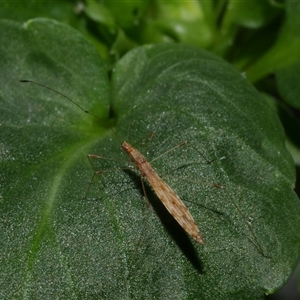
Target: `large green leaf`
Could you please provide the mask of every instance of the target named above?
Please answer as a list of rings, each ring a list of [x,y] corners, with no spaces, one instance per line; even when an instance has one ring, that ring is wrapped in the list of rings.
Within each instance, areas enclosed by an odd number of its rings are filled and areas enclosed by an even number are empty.
[[[63,0],[59,1],[37,0],[15,1],[6,0],[2,0],[1,2],[0,19],[8,19],[18,21],[25,21],[31,18],[40,17],[46,17],[55,19],[67,23],[72,26],[78,28],[82,27],[80,20],[76,14],[76,10],[78,9],[73,1]]]
[[[82,2],[78,1],[61,0],[59,1],[37,0],[16,1],[6,0],[1,0],[0,19],[7,19],[22,22],[24,22],[29,19],[38,18],[36,17],[51,18],[63,22],[81,31],[85,36],[89,38],[100,54],[102,58],[107,60],[111,59],[111,55],[109,52],[108,45],[103,43],[103,41],[95,38],[88,28],[88,22],[83,16],[82,12],[85,7]]]
[[[276,115],[256,90],[233,68],[218,57],[199,49],[175,44],[141,47],[127,54],[116,66],[109,83],[104,66],[97,54],[85,39],[72,29],[57,22],[42,19],[30,21],[23,25],[10,22],[1,22],[1,112],[1,192],[1,256],[1,299],[263,299],[263,294],[276,290],[288,279],[299,257],[300,239],[299,201],[293,192],[294,176],[293,163],[284,145],[283,131]],[[194,217],[204,237],[205,245],[201,246],[191,240],[163,207],[147,183],[144,188],[152,208],[147,208],[143,190],[138,174],[134,168],[119,169],[131,164],[120,148],[120,144],[125,138],[150,159],[163,155],[151,164],[182,199]],[[55,93],[37,86],[19,83],[18,79],[32,79],[59,90],[99,117],[102,121],[85,114],[71,102]],[[93,161],[94,170],[107,170],[89,186],[93,171],[86,157],[89,152],[114,159]],[[184,140],[186,145],[164,154]],[[113,126],[115,134],[106,125]],[[150,142],[148,138],[154,132],[154,136]]]

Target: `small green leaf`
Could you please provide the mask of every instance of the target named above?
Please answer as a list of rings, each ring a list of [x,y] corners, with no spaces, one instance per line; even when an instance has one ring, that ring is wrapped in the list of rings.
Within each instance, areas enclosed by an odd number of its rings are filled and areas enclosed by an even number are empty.
[[[278,90],[280,94],[283,98],[290,106],[300,109],[300,89],[299,85],[300,79],[300,60],[298,63],[288,66],[285,68],[281,69],[276,72],[276,79]]]
[[[300,60],[300,37],[299,33],[300,27],[300,1],[286,0],[286,19],[284,24],[281,29],[276,42],[274,46],[256,62],[248,68],[247,73],[247,78],[252,82],[257,81],[273,71],[290,66],[295,63],[298,63]]]
[[[143,0],[127,1],[109,1],[104,0],[103,2],[105,5],[111,12],[115,18],[115,19],[120,27],[124,30],[135,28],[139,24],[140,20],[141,17],[149,5],[148,1]]]
[[[237,1],[231,0],[228,4],[225,14],[226,23],[235,23],[240,25],[244,27],[255,29],[260,28],[271,22],[278,14],[279,10],[271,5],[269,0],[263,0],[241,1]]]
[[[110,11],[106,7],[106,6],[102,4],[95,1],[87,0],[85,12],[89,18],[96,22],[104,25],[107,27],[111,34],[116,34],[117,30],[117,26],[115,22],[114,18]]]
[[[192,1],[157,1],[156,5],[154,9],[155,18],[146,25],[142,34],[142,38],[144,42],[158,42],[160,37],[161,41],[167,41],[169,40],[202,47],[207,47],[211,44],[213,36],[213,31],[210,25],[212,25],[212,21],[209,17],[204,15],[203,9],[209,10],[209,4],[204,5],[194,0]]]
[[[232,56],[232,52],[241,51],[244,56],[244,52],[253,59],[253,55],[255,58],[259,52],[256,52],[259,41],[261,39],[265,40],[266,38],[261,31],[257,32],[257,30],[269,23],[278,15],[278,9],[271,6],[268,0],[237,1],[233,0],[234,1],[220,1],[224,6],[224,11],[220,23],[218,31],[218,35],[215,39],[214,52],[224,55],[227,51]],[[249,34],[254,36],[253,41],[249,39]],[[241,30],[244,28],[250,28],[249,32]],[[242,45],[246,39],[246,46]],[[238,58],[233,55],[234,61]]]
[[[109,83],[104,64],[89,43],[79,34],[67,26],[51,20],[36,19],[22,25],[11,22],[1,22],[0,50],[1,56],[0,156],[1,162],[0,185],[1,276],[0,291],[8,299],[238,299],[263,299],[264,293],[270,293],[282,286],[289,277],[299,257],[300,241],[300,204],[292,188],[295,180],[293,162],[284,145],[283,131],[275,113],[256,90],[236,70],[223,60],[203,50],[176,44],[140,47],[130,52],[117,63]],[[150,160],[153,167],[181,198],[192,214],[204,237],[205,245],[201,246],[193,242],[166,211],[145,180],[144,187],[152,208],[148,209],[139,176],[120,148],[120,143],[126,139]],[[62,92],[99,118],[86,115],[77,106],[56,93],[28,83],[19,83],[20,78],[35,80]],[[86,158],[87,153],[114,159],[100,159],[93,162],[93,169]],[[107,170],[90,183],[94,170]],[[166,153],[184,140],[186,145]]]

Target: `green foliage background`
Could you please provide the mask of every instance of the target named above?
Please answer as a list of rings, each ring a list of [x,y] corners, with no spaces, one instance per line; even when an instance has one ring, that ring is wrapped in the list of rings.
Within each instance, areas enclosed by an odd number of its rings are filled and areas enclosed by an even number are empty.
[[[1,79],[0,140],[0,231],[2,235],[0,252],[1,268],[0,293],[2,299],[261,299],[285,285],[297,263],[300,249],[300,206],[295,191],[295,165],[299,168],[299,133],[300,3],[293,1],[220,1],[84,1],[43,1],[1,1],[0,72]],[[125,138],[150,159],[162,156],[153,161],[153,167],[178,194],[192,213],[205,239],[205,246],[200,246],[193,242],[166,211],[149,186],[145,185],[151,208],[147,209],[139,176],[119,147]],[[58,94],[35,85],[19,83],[19,79],[32,79],[62,92],[99,118],[86,115],[75,105]],[[114,160],[96,160],[91,167],[86,157],[91,152]],[[93,170],[106,170],[88,189]],[[188,144],[162,155],[183,141]],[[154,131],[155,135],[150,143],[148,138]]]

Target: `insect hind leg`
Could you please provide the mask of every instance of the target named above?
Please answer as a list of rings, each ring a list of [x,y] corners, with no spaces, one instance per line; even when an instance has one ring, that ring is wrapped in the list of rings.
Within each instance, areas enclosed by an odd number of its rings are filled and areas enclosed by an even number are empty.
[[[105,169],[94,171],[94,172],[90,180],[84,199],[86,199],[91,188],[91,187],[93,184],[96,176],[99,176],[99,178],[104,188],[106,185],[101,175],[102,175],[105,173],[115,171],[121,168],[108,168],[110,169]],[[87,155],[89,162],[94,170],[95,170],[95,167],[92,161],[92,160],[96,159],[100,159],[112,161],[117,161],[117,160],[106,157],[101,156],[94,154],[89,154]],[[124,169],[126,168],[122,168],[120,169]]]

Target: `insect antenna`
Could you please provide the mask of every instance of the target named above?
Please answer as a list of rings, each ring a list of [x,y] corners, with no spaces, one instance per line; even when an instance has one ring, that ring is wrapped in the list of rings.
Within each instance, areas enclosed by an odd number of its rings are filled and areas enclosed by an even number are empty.
[[[74,104],[80,109],[84,112],[92,116],[98,120],[102,125],[112,132],[113,135],[118,139],[121,145],[122,141],[119,138],[114,130],[100,118],[96,115],[89,111],[85,109],[72,99],[67,96],[64,94],[56,90],[41,83],[31,80],[19,80],[20,82],[25,83],[30,83],[35,84],[42,87],[52,91],[56,93],[65,98]]]
[[[128,125],[126,137],[126,141],[128,141],[129,134],[131,125],[132,124],[132,120],[133,110],[134,110],[136,106],[134,106],[131,110],[130,116],[130,120]]]

